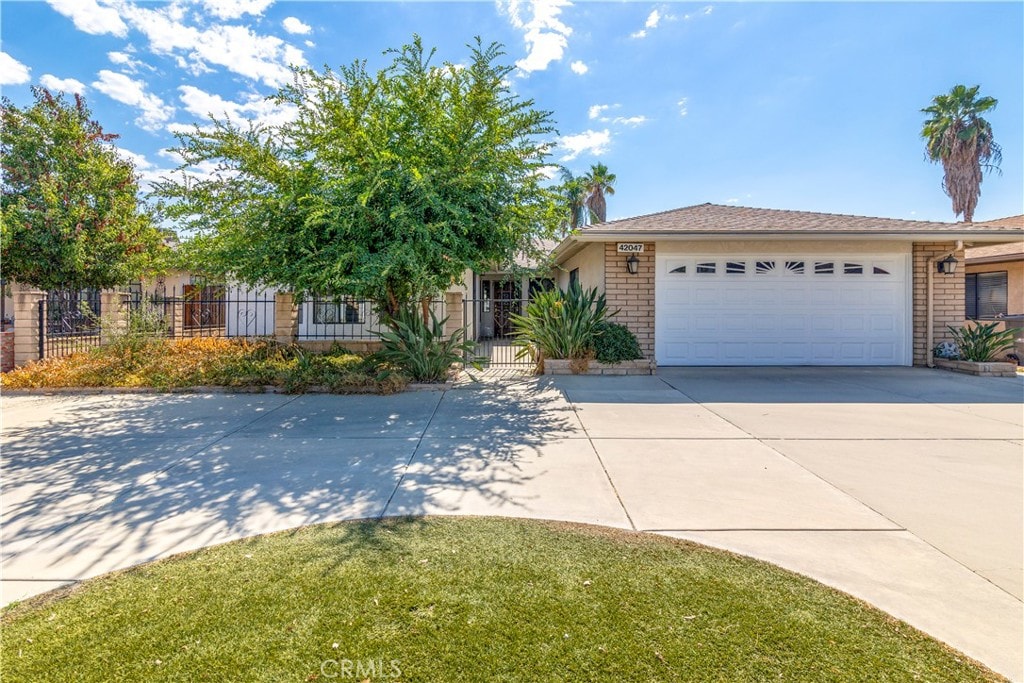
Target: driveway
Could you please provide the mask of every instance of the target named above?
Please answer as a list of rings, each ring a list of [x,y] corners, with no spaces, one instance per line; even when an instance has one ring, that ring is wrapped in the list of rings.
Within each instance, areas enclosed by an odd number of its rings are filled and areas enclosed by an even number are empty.
[[[1019,379],[978,378],[920,369],[668,368],[655,377],[561,377],[469,384],[447,392],[404,393],[396,396],[160,395],[5,396],[3,400],[2,481],[2,598],[5,603],[118,568],[215,543],[310,523],[400,514],[478,514],[570,520],[661,533],[756,556],[838,587],[930,633],[1015,680],[1024,680],[1022,590],[1024,386]]]

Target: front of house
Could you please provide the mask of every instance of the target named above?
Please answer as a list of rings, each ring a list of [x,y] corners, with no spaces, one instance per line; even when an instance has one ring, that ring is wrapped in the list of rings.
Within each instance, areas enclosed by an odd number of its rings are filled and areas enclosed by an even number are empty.
[[[635,333],[646,355],[661,366],[706,365],[928,365],[931,347],[948,337],[947,327],[964,324],[965,281],[963,268],[950,267],[953,258],[962,264],[965,246],[1021,241],[1024,230],[1014,225],[927,222],[705,204],[590,226],[562,242],[554,251],[562,288],[574,281],[603,291],[616,318]]]

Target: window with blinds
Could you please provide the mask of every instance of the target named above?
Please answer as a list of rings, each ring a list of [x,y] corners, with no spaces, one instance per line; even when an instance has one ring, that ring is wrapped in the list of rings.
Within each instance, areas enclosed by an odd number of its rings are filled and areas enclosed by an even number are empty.
[[[1007,271],[985,273],[970,273],[965,275],[965,290],[966,318],[971,319],[985,319],[1007,314],[1008,297],[1007,292]]]

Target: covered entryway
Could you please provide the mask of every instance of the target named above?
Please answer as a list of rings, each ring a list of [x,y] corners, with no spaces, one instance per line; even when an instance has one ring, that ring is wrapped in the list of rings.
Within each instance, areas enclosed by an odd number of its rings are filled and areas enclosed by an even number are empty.
[[[686,253],[681,245],[659,246],[656,258],[655,295],[655,355],[659,366],[706,365],[911,365],[911,299],[909,246],[905,252],[847,253],[843,251],[782,251],[783,247],[736,253]]]

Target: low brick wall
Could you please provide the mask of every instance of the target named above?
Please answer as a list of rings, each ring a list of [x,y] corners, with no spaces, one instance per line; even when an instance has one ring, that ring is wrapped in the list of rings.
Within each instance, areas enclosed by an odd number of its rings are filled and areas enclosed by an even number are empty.
[[[641,360],[627,361],[611,364],[600,363],[592,360],[588,362],[586,372],[574,372],[573,366],[579,365],[579,361],[544,359],[544,375],[570,375],[575,374],[598,375],[651,375],[656,374],[656,364],[649,360]]]
[[[378,341],[346,340],[300,340],[295,343],[302,348],[314,352],[325,352],[329,351],[333,348],[339,347],[356,354],[363,355],[368,355],[380,350],[382,344]]]
[[[1016,377],[1016,364],[1004,362],[978,362],[941,359],[937,358],[933,360],[936,367],[962,373],[986,377]]]
[[[15,368],[14,339],[14,329],[7,329],[0,332],[0,372],[7,372]]]

